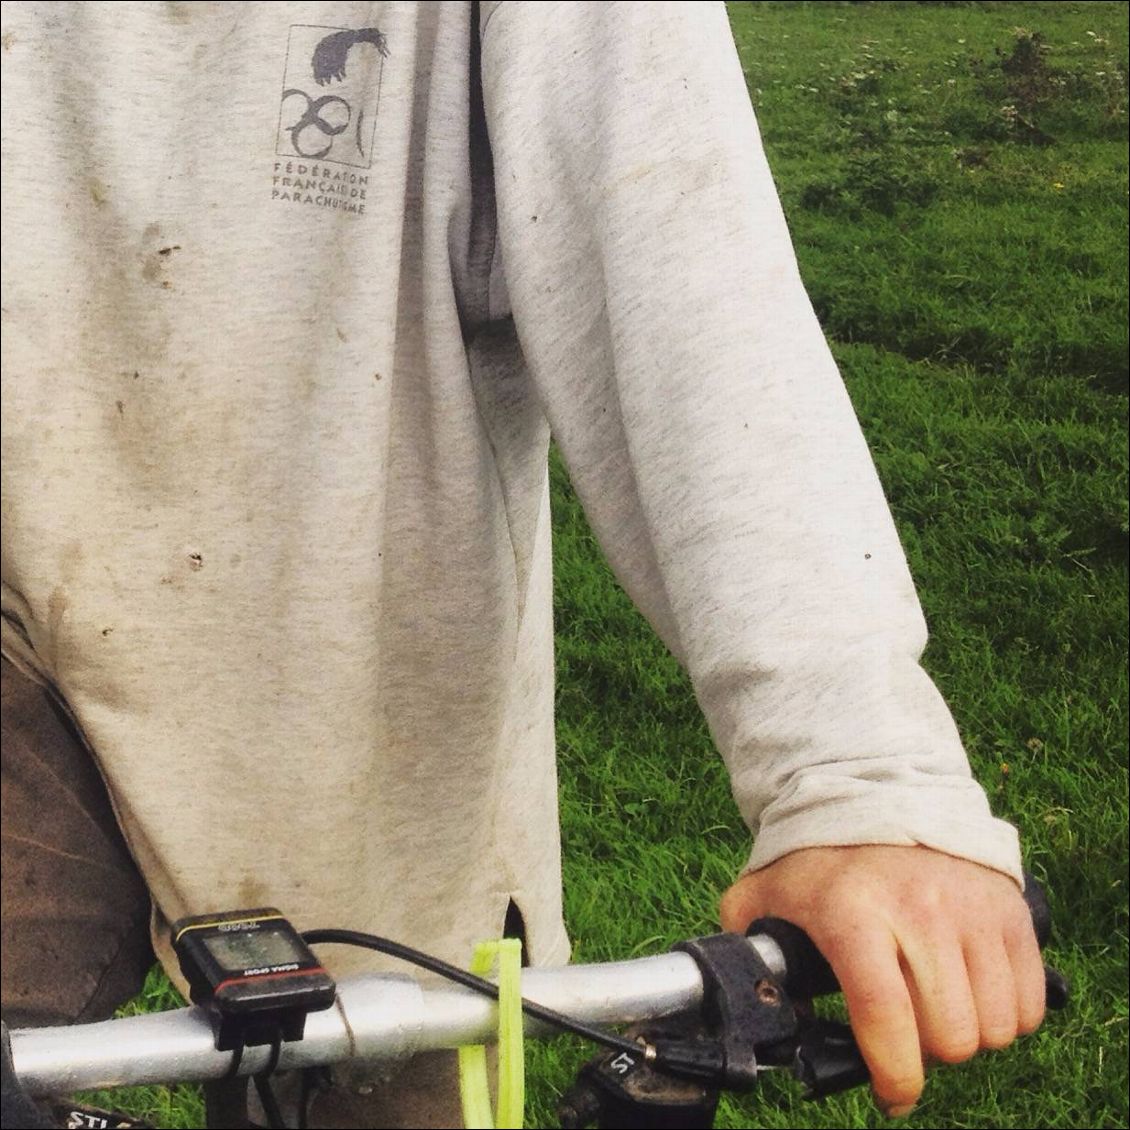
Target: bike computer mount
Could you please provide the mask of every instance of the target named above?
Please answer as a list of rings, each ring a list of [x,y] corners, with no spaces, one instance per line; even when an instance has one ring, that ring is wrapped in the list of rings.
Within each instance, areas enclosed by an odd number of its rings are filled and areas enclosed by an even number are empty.
[[[335,983],[295,929],[278,910],[270,907],[182,918],[172,925],[172,944],[189,985],[191,1001],[207,1010],[213,1023],[216,1048],[221,1051],[302,1039],[307,1013],[328,1008],[335,1002]]]

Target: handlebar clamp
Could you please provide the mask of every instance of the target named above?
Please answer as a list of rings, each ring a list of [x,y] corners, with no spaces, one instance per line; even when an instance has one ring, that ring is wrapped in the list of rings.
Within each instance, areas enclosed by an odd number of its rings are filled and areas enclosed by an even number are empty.
[[[672,949],[691,955],[701,971],[704,987],[703,1017],[708,1030],[720,1042],[723,1054],[721,1084],[731,1090],[751,1090],[756,1084],[760,1057],[777,1046],[784,1048],[791,1039],[795,1045],[798,1019],[787,994],[766,963],[746,940],[738,935],[724,933],[699,938],[678,944]]]

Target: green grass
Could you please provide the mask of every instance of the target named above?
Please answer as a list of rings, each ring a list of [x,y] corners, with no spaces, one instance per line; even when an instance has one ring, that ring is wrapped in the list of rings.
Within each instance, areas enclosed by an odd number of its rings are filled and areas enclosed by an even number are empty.
[[[1052,957],[1075,984],[1073,1005],[1009,1051],[932,1073],[923,1103],[908,1125],[938,1127],[1115,1127],[1127,1122],[1127,450],[1126,66],[1127,4],[1062,2],[990,4],[734,4],[730,12],[739,50],[811,295],[830,337],[886,485],[933,633],[926,663],[952,705],[977,773],[1001,814],[1020,825],[1029,865],[1048,885],[1059,926]],[[687,681],[611,578],[559,466],[554,464],[560,746],[567,913],[578,961],[651,953],[684,936],[713,929],[717,898],[746,858],[748,843]],[[791,1085],[775,1080],[757,1098],[724,1104],[719,1126],[837,1127],[882,1125],[864,1093],[806,1105]],[[550,1125],[554,1100],[587,1050],[568,1043],[532,1049],[530,1126]],[[199,1113],[181,1103],[180,1114],[154,1113],[164,1125],[191,1125]]]

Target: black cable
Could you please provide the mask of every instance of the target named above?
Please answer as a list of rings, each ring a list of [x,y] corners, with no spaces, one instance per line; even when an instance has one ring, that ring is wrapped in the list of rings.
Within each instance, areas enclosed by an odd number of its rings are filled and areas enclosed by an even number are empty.
[[[252,1078],[268,1121],[269,1128],[283,1130],[286,1126],[276,1097],[270,1085],[270,1078],[277,1068],[281,1053],[282,1035],[281,1029],[276,1028],[270,1044],[270,1052],[268,1061],[264,1068],[254,1074]]]
[[[268,1074],[256,1074],[253,1079],[259,1098],[267,1117],[269,1128],[281,1130],[285,1130],[285,1125],[280,1108],[269,1082]]]
[[[307,944],[332,943],[352,945],[370,949],[396,957],[440,975],[496,1000],[500,997],[497,985],[442,960],[402,944],[374,935],[355,931],[336,929],[322,929],[303,932],[301,936]],[[528,1016],[581,1036],[601,1045],[638,1056],[642,1051],[640,1043],[600,1028],[575,1020],[556,1011],[522,998],[521,1008]]]
[[[271,1041],[269,1058],[265,1067],[255,1074],[264,1078],[268,1078],[275,1072],[280,1058],[282,1038],[281,1030],[277,1029]]]
[[[236,1077],[242,1060],[245,1045],[242,1039],[233,1050],[232,1058],[223,1079],[231,1079]]]

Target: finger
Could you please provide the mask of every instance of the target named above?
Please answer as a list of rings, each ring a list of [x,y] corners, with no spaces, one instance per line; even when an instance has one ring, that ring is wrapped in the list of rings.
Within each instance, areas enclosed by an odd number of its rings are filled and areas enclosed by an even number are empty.
[[[1044,1017],[1046,1006],[1046,985],[1043,960],[1030,920],[1026,916],[1005,933],[1005,948],[1013,973],[1017,999],[1017,1029],[1020,1034],[1027,1034],[1039,1027]]]
[[[851,947],[827,953],[841,986],[855,1038],[868,1067],[877,1104],[889,1115],[899,1118],[910,1112],[920,1095],[924,1084],[923,1062],[913,1001],[899,959],[899,952],[894,935],[885,930],[853,938]]]
[[[995,1049],[1004,1048],[1015,1039],[1018,1028],[1018,1005],[1016,980],[1003,938],[992,940],[985,938],[966,946],[965,959],[976,1008],[980,1047]]]
[[[980,1042],[978,1015],[964,955],[959,942],[955,938],[948,942],[928,933],[908,939],[903,951],[902,964],[917,1023],[922,1053],[926,1058],[951,1063],[963,1062],[977,1052]]]

